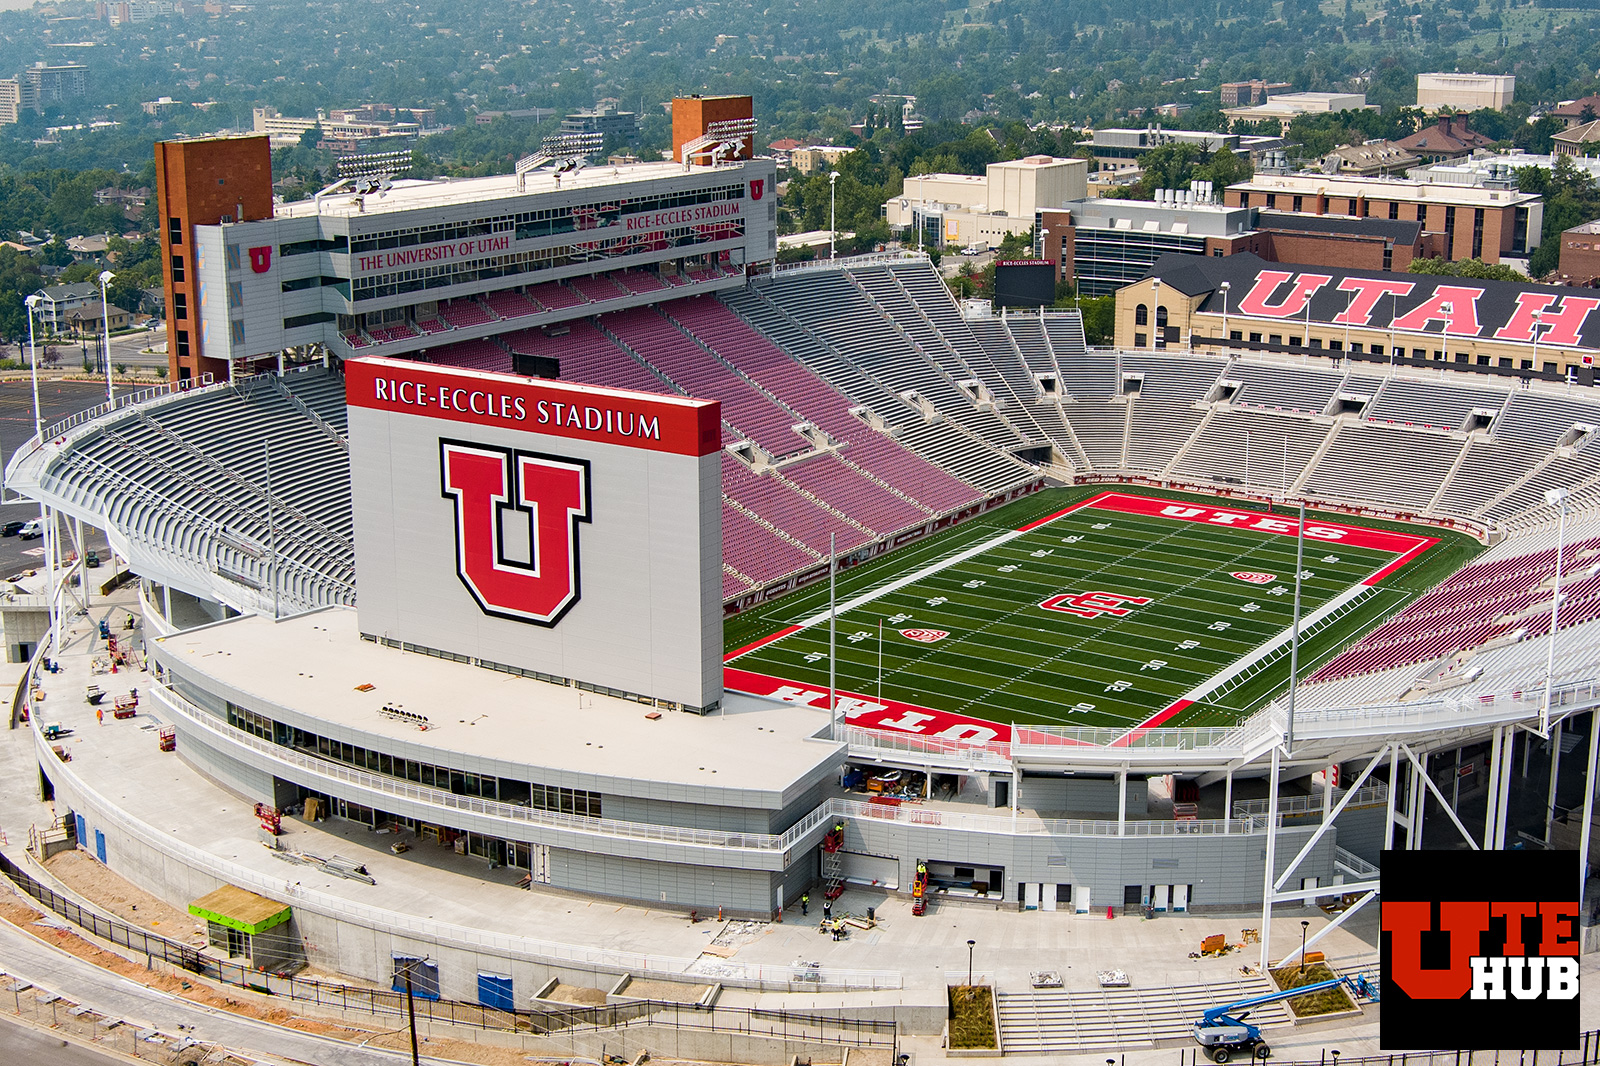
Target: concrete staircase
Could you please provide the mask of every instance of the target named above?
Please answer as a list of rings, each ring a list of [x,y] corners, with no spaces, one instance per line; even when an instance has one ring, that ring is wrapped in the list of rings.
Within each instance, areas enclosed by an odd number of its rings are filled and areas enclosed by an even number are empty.
[[[1158,1041],[1190,1039],[1194,1022],[1207,1008],[1274,991],[1264,977],[1233,977],[1207,983],[1147,989],[1045,990],[998,994],[997,1004],[1002,1046],[1006,1054],[1076,1053],[1152,1047]],[[1282,1002],[1254,1009],[1250,1021],[1266,1029],[1289,1024],[1289,1016]]]

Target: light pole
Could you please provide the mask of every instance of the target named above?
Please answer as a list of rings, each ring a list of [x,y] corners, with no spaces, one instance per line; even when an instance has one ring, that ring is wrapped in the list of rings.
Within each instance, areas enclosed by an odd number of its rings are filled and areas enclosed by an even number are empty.
[[[1306,302],[1303,347],[1304,352],[1309,352],[1310,348],[1310,339],[1309,332],[1311,319],[1312,301],[1311,295],[1308,294]]]
[[[1244,463],[1244,490],[1247,497],[1249,493],[1249,465],[1251,438],[1251,432],[1246,430],[1244,434],[1245,438]]]
[[[98,276],[102,297],[105,367],[108,405],[114,401],[109,324],[109,316],[107,288],[116,275],[108,270],[103,270]]]
[[[53,517],[45,504],[41,500],[40,510],[47,575],[50,621],[50,646],[52,656],[57,655],[59,650],[58,607],[56,595],[54,568],[55,557],[53,544],[55,533]],[[31,373],[34,410],[35,440],[42,445],[42,419],[39,399],[37,369],[38,359],[34,320],[43,297],[36,292],[24,299],[28,315]]]
[[[34,319],[39,305],[42,301],[42,297],[36,293],[27,297],[25,301],[28,318],[30,361],[32,376],[33,399],[36,436],[42,436],[42,428],[39,399],[37,374],[38,352],[35,337]]]
[[[1302,932],[1302,947],[1299,962],[1299,973],[1303,974],[1305,970],[1306,960],[1305,952],[1306,950],[1306,941],[1309,924],[1308,920],[1301,920]]]
[[[1162,283],[1160,278],[1152,278],[1153,300],[1151,326],[1151,349],[1164,346],[1164,339],[1159,332],[1162,328],[1160,324],[1161,315],[1160,294]]]
[[[1395,346],[1398,292],[1391,291],[1391,320],[1389,329],[1390,337],[1390,357],[1389,361],[1391,373],[1395,365]]]
[[[829,173],[830,199],[830,260],[836,258],[836,240],[837,234],[835,205],[836,201],[835,191],[838,174],[837,170]],[[919,251],[921,243],[920,228],[919,229]],[[914,212],[913,216],[915,221],[916,216]]]
[[[970,939],[966,942],[969,950],[969,978],[967,987],[970,989],[973,985],[973,953],[975,946],[975,940]]]
[[[1558,531],[1551,613],[1547,652],[1547,662],[1543,706],[1540,718],[1541,733],[1548,735],[1552,700],[1553,675],[1559,607],[1560,607],[1565,518],[1567,512],[1566,503],[1571,491],[1560,486],[1545,491],[1545,501],[1558,510]],[[1587,787],[1594,787],[1591,781]]]
[[[1533,358],[1534,370],[1538,372],[1540,368],[1538,347],[1539,343],[1539,331],[1544,311],[1540,310],[1532,312],[1533,326],[1532,330]]]
[[[1228,329],[1228,304],[1231,285],[1229,281],[1224,281],[1219,284],[1219,289],[1223,298],[1222,339],[1225,347],[1230,347],[1231,335]]]

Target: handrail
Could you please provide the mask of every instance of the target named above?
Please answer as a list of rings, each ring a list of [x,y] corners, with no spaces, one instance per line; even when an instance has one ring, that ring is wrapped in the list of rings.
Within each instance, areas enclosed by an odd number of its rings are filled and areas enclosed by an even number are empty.
[[[886,252],[876,252],[847,257],[775,265],[773,275],[788,274],[810,271],[841,270],[883,263],[918,261],[927,261],[931,258],[924,252],[902,250]]]
[[[1295,814],[1322,811],[1323,797],[1319,792],[1308,795],[1280,796],[1277,810],[1282,814]],[[1385,803],[1389,789],[1385,783],[1379,782],[1359,788],[1346,806],[1353,808]],[[1263,798],[1235,800],[1233,804],[1233,817],[1240,818],[1266,814],[1269,801]],[[1340,803],[1348,790],[1334,789],[1331,794],[1330,805]]]
[[[243,731],[219,726],[214,718],[166,684],[153,685],[155,694],[169,709],[195,727],[203,729],[227,743],[245,746],[284,764],[390,796],[469,813],[543,827],[618,838],[720,848],[777,851],[793,845],[802,834],[786,835],[722,832],[660,824],[578,816],[452,793],[357,769],[268,741]]]
[[[340,920],[402,937],[414,937],[470,950],[491,950],[500,954],[548,964],[581,965],[616,973],[691,975],[700,960],[546,941],[449,923],[362,904],[346,897],[269,876],[237,862],[221,859],[127,814],[86,783],[69,763],[58,763],[34,721],[33,731],[37,757],[53,766],[52,773],[68,777],[87,812],[137,839],[141,844],[218,879]],[[739,962],[718,959],[715,980],[734,986],[816,990],[895,989],[902,987],[901,972]]]

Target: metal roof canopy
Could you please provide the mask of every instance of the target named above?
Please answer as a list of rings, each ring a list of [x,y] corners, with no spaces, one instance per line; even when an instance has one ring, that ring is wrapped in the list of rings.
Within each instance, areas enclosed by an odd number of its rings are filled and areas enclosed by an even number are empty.
[[[253,935],[287,922],[291,916],[291,907],[233,885],[225,885],[193,902],[188,907],[188,913],[242,932]]]

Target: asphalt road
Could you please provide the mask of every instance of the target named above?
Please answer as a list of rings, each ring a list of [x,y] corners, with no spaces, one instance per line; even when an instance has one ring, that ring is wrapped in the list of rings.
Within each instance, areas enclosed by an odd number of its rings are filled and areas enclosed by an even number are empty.
[[[31,380],[0,382],[0,460],[8,462],[12,453],[34,435],[33,394]],[[45,425],[103,402],[105,398],[104,386],[88,383],[41,380],[39,388],[41,419]],[[23,542],[11,537],[0,539],[0,578],[41,565],[43,557],[42,541]],[[37,504],[25,501],[0,503],[0,524],[37,517],[40,511]],[[86,547],[99,550],[103,558],[109,554],[104,534],[86,529]],[[63,545],[70,545],[70,535],[64,532]]]
[[[79,1045],[68,1043],[59,1038],[0,1015],[0,1061],[37,1066],[105,1066],[110,1063],[123,1063],[123,1058],[89,1049]]]

